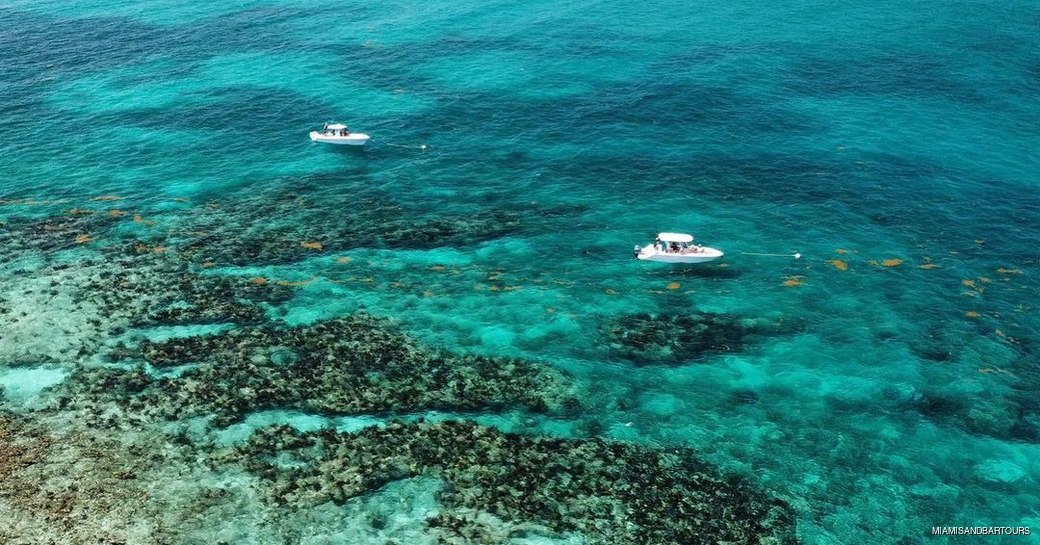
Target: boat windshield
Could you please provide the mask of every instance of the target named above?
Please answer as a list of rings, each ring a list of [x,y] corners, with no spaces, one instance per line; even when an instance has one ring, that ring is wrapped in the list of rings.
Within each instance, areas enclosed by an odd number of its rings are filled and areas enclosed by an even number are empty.
[[[681,254],[699,253],[704,250],[701,246],[684,242],[659,242],[655,244],[655,248],[665,253],[676,254]]]
[[[337,136],[346,136],[349,134],[349,130],[348,126],[344,124],[334,123],[327,123],[323,125],[322,134],[326,135]]]

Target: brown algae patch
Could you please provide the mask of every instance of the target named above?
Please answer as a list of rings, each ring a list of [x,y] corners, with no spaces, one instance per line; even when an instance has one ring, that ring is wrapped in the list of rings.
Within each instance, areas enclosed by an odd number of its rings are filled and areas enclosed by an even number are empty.
[[[881,262],[881,266],[890,268],[895,267],[902,265],[903,261],[902,259],[894,258],[889,258],[891,259],[886,259]]]
[[[836,270],[843,271],[848,270],[849,266],[845,261],[837,259],[832,260],[828,261]]]
[[[316,276],[305,280],[293,281],[280,280],[275,283],[280,286],[291,287],[303,287],[313,283],[317,280]]]

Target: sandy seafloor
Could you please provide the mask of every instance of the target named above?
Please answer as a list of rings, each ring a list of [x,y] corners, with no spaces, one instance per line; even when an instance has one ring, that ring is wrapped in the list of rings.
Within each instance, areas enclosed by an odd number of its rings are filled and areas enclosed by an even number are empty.
[[[0,484],[0,543],[452,543],[567,544],[630,543],[1040,543],[1040,189],[1040,6],[1035,2],[735,3],[731,2],[319,3],[301,1],[67,2],[14,0],[0,5]],[[689,232],[727,256],[704,266],[669,266],[635,261],[630,250],[662,231]],[[329,149],[306,139],[324,121],[342,121],[374,138],[364,149]],[[1031,535],[932,537],[933,526],[1031,527]]]

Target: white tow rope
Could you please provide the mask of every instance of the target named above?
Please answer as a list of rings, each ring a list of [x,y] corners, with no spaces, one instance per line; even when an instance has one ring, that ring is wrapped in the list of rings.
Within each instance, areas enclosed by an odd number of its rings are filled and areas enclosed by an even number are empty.
[[[802,255],[800,253],[788,254],[762,253],[741,252],[742,255],[764,256],[775,257],[791,257],[795,259],[800,259]]]

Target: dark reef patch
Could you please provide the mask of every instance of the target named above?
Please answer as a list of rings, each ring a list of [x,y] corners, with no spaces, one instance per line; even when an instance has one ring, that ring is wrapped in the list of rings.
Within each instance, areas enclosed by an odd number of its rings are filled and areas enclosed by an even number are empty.
[[[657,314],[639,313],[618,317],[608,322],[603,328],[602,333],[608,346],[623,358],[638,364],[681,363],[700,360],[713,354],[740,351],[755,339],[762,336],[777,335],[793,332],[797,327],[779,320],[755,319],[720,313]]]
[[[1035,393],[1029,401],[1015,395],[1006,397],[994,395],[982,395],[969,404],[960,397],[931,391],[925,391],[904,402],[903,407],[935,422],[959,427],[972,434],[997,438],[1002,440],[1040,443],[1040,412],[1036,411]]]
[[[90,242],[95,234],[109,229],[119,221],[118,217],[105,212],[87,208],[72,208],[60,213],[41,217],[12,215],[0,222],[0,249],[18,253],[41,253],[69,249]]]
[[[938,96],[955,99],[971,105],[987,104],[987,97],[975,88],[958,80],[953,59],[938,59],[933,56],[886,53],[870,57],[843,56],[813,57],[803,57],[796,59],[789,71],[789,77],[783,79],[786,89],[796,93],[810,96],[857,95],[890,95],[904,97],[911,93],[923,96]]]
[[[324,252],[338,252],[362,247],[427,249],[440,246],[470,244],[504,236],[520,229],[522,213],[492,209],[475,210],[471,213],[450,215],[432,215],[408,209],[382,195],[353,193],[337,213],[326,213],[329,203],[319,204],[293,193],[281,192],[232,206],[228,203],[215,202],[195,210],[186,219],[189,226],[183,231],[193,233],[193,238],[177,241],[182,255],[193,262],[233,266],[289,263]]]
[[[122,246],[111,248],[103,270],[89,277],[83,286],[83,297],[88,297],[107,314],[125,314],[130,326],[177,325],[219,323],[257,324],[267,320],[266,312],[267,306],[287,301],[293,294],[293,287],[271,283],[258,283],[244,277],[190,272],[188,265],[176,259],[166,259],[141,242],[135,241]]]
[[[767,497],[739,479],[721,476],[685,449],[662,450],[616,442],[527,437],[459,421],[437,423],[393,423],[348,434],[327,430],[302,434],[285,425],[259,430],[236,453],[248,468],[270,483],[270,499],[292,507],[306,507],[330,501],[340,503],[378,489],[391,482],[424,474],[436,474],[446,482],[438,497],[446,509],[426,522],[441,533],[441,543],[489,543],[490,536],[479,520],[482,512],[513,522],[537,522],[557,532],[579,532],[594,544],[795,544],[793,514],[783,502]]]
[[[74,208],[72,199],[57,201],[65,205],[27,199],[15,201],[38,206],[35,214],[19,213],[0,216],[0,249],[16,255],[47,255],[79,247],[101,251],[109,257],[157,252],[198,267],[247,266],[287,264],[327,252],[338,252],[361,248],[424,249],[455,245],[471,245],[516,233],[522,228],[522,218],[534,216],[546,221],[566,220],[584,209],[571,206],[543,207],[532,214],[496,207],[490,201],[450,213],[422,205],[406,206],[380,191],[342,187],[353,182],[318,173],[295,181],[301,192],[330,185],[345,189],[344,194],[304,197],[296,191],[270,190],[214,200],[203,204],[179,203],[176,207],[177,230],[169,230],[156,220],[167,219],[168,212],[155,213],[119,208],[118,201],[105,205],[95,201]]]
[[[382,320],[362,314],[296,327],[265,327],[245,328],[207,336],[176,338],[160,342],[141,341],[136,353],[132,347],[120,347],[112,358],[143,358],[157,367],[198,364],[175,377],[155,378],[145,372],[98,368],[81,369],[65,382],[58,402],[66,407],[108,400],[124,404],[136,412],[170,419],[216,414],[218,424],[229,424],[251,412],[269,409],[295,409],[325,414],[398,413],[422,410],[467,411],[519,406],[536,412],[572,410],[577,402],[572,379],[553,368],[520,360],[449,354],[422,345]]]

